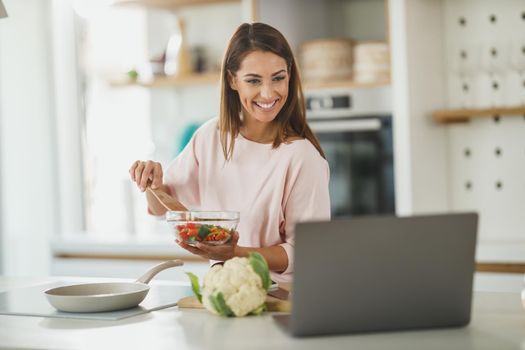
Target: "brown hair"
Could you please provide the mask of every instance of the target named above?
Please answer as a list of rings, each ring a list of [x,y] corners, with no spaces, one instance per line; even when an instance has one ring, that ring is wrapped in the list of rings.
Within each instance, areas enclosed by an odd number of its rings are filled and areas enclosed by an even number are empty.
[[[234,75],[240,68],[241,62],[249,53],[256,51],[271,52],[281,57],[286,61],[289,75],[289,92],[287,100],[272,123],[277,123],[277,134],[273,142],[273,148],[277,148],[289,136],[300,136],[310,141],[324,159],[324,153],[317,139],[306,122],[304,98],[299,73],[291,48],[282,34],[276,29],[264,23],[244,23],[239,26],[231,38],[223,59],[221,74],[221,92],[219,126],[221,143],[225,159],[231,159],[235,139],[239,132],[241,125],[240,115],[242,106],[237,91],[233,90],[229,83],[229,74]]]

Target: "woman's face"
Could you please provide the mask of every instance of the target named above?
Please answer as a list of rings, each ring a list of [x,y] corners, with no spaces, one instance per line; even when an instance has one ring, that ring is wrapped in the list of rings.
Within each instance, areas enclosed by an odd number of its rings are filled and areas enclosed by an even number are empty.
[[[271,52],[253,51],[246,56],[241,63],[240,68],[231,79],[231,88],[237,91],[243,108],[243,113],[245,118],[252,118],[261,122],[269,122],[273,121],[286,102],[288,94],[289,76],[286,61],[281,57]]]

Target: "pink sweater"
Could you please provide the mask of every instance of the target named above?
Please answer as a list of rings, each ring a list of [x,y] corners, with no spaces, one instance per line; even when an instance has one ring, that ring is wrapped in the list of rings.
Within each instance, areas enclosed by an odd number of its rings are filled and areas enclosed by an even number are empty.
[[[217,210],[240,211],[240,220],[237,230],[240,234],[238,245],[249,247],[266,247],[276,245],[283,247],[288,256],[288,267],[283,273],[271,272],[271,279],[277,282],[291,282],[294,268],[293,261],[295,223],[302,221],[317,220],[326,220],[330,218],[330,205],[328,188],[329,176],[328,163],[308,140],[297,140],[272,150],[272,144],[262,144],[250,141],[239,134],[236,140],[232,159],[226,163],[221,147],[216,118],[207,122],[197,130],[188,144],[165,171],[165,182],[173,193],[188,209],[212,211]]]

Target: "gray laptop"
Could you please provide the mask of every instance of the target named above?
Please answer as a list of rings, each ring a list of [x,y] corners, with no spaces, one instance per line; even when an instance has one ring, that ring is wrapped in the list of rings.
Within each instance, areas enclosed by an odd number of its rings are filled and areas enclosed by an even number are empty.
[[[470,322],[472,286],[475,263],[475,253],[478,215],[474,213],[401,217],[367,217],[326,222],[299,223],[296,228],[295,267],[292,295],[292,311],[290,315],[279,315],[274,317],[294,336],[302,336],[441,327],[465,326]]]

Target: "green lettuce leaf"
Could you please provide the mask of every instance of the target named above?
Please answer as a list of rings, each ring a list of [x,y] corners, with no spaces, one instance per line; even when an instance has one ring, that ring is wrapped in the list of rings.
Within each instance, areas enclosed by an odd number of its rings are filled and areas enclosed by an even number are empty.
[[[211,230],[209,225],[201,225],[198,231],[198,236],[203,240],[210,234]]]
[[[200,291],[200,287],[198,277],[194,274],[190,272],[186,272],[190,280],[191,284],[192,290],[200,303],[202,303],[202,295]]]
[[[250,252],[248,255],[250,265],[251,265],[254,270],[260,277],[262,281],[263,289],[268,290],[271,284],[269,270],[267,262],[261,254],[256,252]]]

